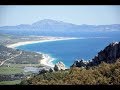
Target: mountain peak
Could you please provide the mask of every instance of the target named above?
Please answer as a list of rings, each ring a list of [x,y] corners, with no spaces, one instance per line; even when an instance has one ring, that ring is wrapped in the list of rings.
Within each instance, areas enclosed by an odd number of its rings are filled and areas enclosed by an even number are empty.
[[[46,22],[51,21],[55,21],[57,20],[48,19],[44,19],[39,21],[48,21]]]
[[[58,21],[50,19],[45,19],[38,21],[32,24],[33,25],[38,25],[43,24],[41,25],[46,24],[53,24],[60,23]]]

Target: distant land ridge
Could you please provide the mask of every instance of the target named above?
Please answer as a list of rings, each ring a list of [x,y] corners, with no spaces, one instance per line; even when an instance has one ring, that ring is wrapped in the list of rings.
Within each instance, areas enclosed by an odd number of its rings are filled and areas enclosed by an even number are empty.
[[[81,32],[85,31],[83,32],[88,32],[103,31],[120,31],[120,24],[103,25],[85,25],[87,24],[80,25],[76,25],[74,24],[61,21],[59,21],[48,19],[44,19],[39,21],[32,23],[34,24],[28,25],[30,24],[22,24],[15,26],[4,26],[0,27],[0,32],[3,30],[12,30],[10,31],[17,30],[19,31],[28,30],[32,32],[35,31],[45,31],[43,32],[47,31],[48,33],[48,31],[61,32],[65,32],[67,31],[72,32],[76,31],[79,32],[83,31]]]

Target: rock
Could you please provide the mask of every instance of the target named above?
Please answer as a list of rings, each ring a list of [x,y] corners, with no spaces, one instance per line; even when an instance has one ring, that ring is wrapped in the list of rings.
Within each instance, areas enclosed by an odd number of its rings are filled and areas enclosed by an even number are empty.
[[[80,60],[75,61],[73,65],[70,67],[85,67],[87,63],[88,62],[86,62],[82,59]]]
[[[115,42],[110,44],[106,47],[105,48],[105,49],[100,51],[98,54],[99,55],[96,55],[93,59],[88,62],[86,62],[83,60],[79,60],[75,61],[73,65],[70,67],[89,67],[99,65],[101,62],[112,63],[116,62],[117,59],[120,58],[120,42]]]
[[[55,69],[51,68],[50,67],[49,72],[54,72],[54,70]]]
[[[39,71],[39,74],[43,74],[49,72],[49,69],[47,69],[43,68],[43,69]]]
[[[60,61],[60,63],[59,61],[56,65],[55,63],[54,69],[55,71],[64,70],[66,69],[64,63]]]
[[[111,63],[115,62],[119,57],[120,59],[120,42],[115,42],[110,44],[109,44],[105,49],[100,51],[97,56],[95,56],[92,60],[91,65],[97,65],[101,63],[103,61],[107,63]]]

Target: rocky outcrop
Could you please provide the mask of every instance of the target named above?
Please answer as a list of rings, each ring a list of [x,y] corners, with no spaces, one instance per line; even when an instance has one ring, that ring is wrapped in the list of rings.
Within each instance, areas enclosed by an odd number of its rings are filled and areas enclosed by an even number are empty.
[[[86,67],[87,63],[88,62],[86,62],[82,59],[80,60],[75,61],[73,65],[70,67]]]
[[[56,63],[54,67],[44,67],[39,70],[39,74],[43,74],[48,72],[52,72],[61,70],[65,70],[66,68],[64,63],[60,61],[61,62]]]
[[[49,72],[49,69],[44,68],[40,70],[39,73],[39,74],[43,74]]]
[[[60,61],[60,63],[59,61],[56,65],[55,63],[54,69],[55,71],[64,70],[66,69],[64,63]]]
[[[61,70],[65,70],[66,68],[64,63],[60,61],[61,62],[56,63],[54,67],[55,68],[43,67],[43,68],[39,70],[39,74],[43,74],[48,72],[52,72]]]
[[[92,60],[88,62],[84,62],[83,60],[75,61],[73,65],[70,67],[86,67],[99,65],[101,62],[112,63],[116,62],[117,59],[120,58],[120,42],[115,42],[110,44],[106,47],[105,48],[105,49],[100,51],[98,54],[98,55],[95,56]]]
[[[104,61],[104,62],[108,63],[112,63],[116,62],[117,59],[120,58],[120,42],[115,42],[110,44],[105,48],[105,49],[100,51],[97,56],[95,56],[89,64],[90,65],[97,65]]]
[[[50,67],[49,72],[54,72],[54,70],[55,69],[51,68]]]
[[[46,67],[44,67],[39,70],[39,74],[43,74],[49,72],[54,72],[54,69],[52,68]]]

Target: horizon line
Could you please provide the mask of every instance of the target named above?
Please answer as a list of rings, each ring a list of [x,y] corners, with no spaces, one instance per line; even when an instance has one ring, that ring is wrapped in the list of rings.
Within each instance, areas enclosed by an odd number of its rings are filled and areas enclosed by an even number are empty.
[[[109,24],[84,24],[86,23],[81,24],[77,24],[65,21],[60,20],[50,19],[47,18],[45,19],[38,20],[30,24],[24,23],[13,25],[8,25],[0,26],[0,27],[9,26],[13,26],[26,25],[31,25],[40,21],[48,20],[55,21],[59,23],[60,22],[71,24],[76,25],[91,25],[92,27],[92,25],[96,26],[103,25],[120,25],[120,23],[118,24],[119,23]]]

